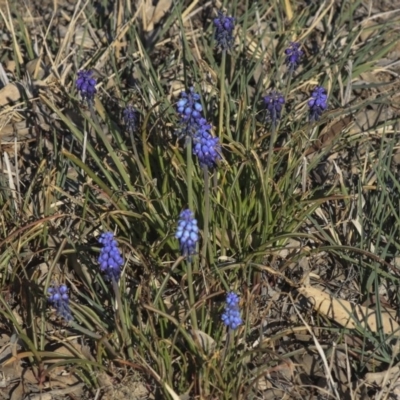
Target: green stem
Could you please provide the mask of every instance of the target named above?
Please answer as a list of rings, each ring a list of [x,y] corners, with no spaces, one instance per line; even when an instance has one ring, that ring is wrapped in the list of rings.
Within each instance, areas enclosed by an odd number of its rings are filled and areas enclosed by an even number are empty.
[[[290,69],[287,82],[285,94],[285,100],[287,100],[289,94],[291,81],[293,73],[293,71],[294,70]]]
[[[187,169],[187,177],[188,199],[188,208],[194,213],[194,207],[192,181],[192,170],[193,166],[192,151],[192,138],[188,136],[186,138],[186,147]],[[187,273],[189,296],[189,307],[190,305],[192,324],[194,329],[197,329],[197,322],[196,311],[194,308],[195,300],[193,282],[193,267],[191,257],[189,257],[189,261],[186,262],[187,268]]]
[[[144,158],[147,174],[149,178],[150,181],[152,181],[152,172],[150,166],[149,153],[147,144],[146,131],[148,117],[146,116],[144,124],[143,123],[141,134],[142,132],[142,138],[143,150]]]
[[[226,341],[225,345],[221,359],[221,370],[222,370],[226,360],[226,357],[228,353],[230,347],[233,342],[233,340],[234,330],[228,328]]]
[[[94,136],[94,131],[92,131],[91,125],[86,123],[85,121],[85,125],[87,125],[87,129],[85,129],[84,134],[83,142],[82,161],[84,165],[86,161],[86,153],[88,136],[88,132],[89,128]],[[88,105],[89,105],[89,109],[91,117],[94,123],[100,128],[100,124],[94,110],[94,105],[92,100]],[[84,171],[82,169],[82,175],[84,175]]]
[[[142,184],[145,188],[147,183],[144,177],[143,168],[143,166],[141,162],[140,161],[138,153],[136,144],[134,139],[133,130],[131,129],[129,129],[130,137],[132,144],[133,151],[134,155],[134,159],[138,167],[141,178]]]
[[[222,146],[223,140],[223,127],[224,111],[225,89],[225,80],[226,58],[226,51],[225,49],[222,53],[221,71],[220,78],[220,94],[219,115],[219,136],[221,144]]]
[[[204,165],[203,169],[204,179],[205,192],[204,199],[204,222],[203,235],[202,254],[201,266],[204,268],[206,264],[206,260],[208,240],[209,229],[210,211],[210,184],[209,180],[208,167]]]
[[[190,259],[186,264],[187,266],[187,278],[188,284],[189,298],[189,302],[191,317],[193,329],[197,330],[198,328],[196,310],[194,306],[195,304],[194,284],[193,283],[193,274],[192,263]]]
[[[225,80],[226,58],[226,49],[222,53],[221,71],[220,76],[220,93],[219,116],[219,138],[222,147],[223,141],[223,127],[224,109],[225,87]],[[224,237],[225,227],[221,226],[222,235],[221,236],[221,255],[225,255],[226,251],[225,236]]]
[[[89,105],[90,114],[93,121],[101,131],[101,126],[96,114],[93,106],[93,102],[90,102]]]
[[[125,316],[123,312],[123,306],[119,287],[117,281],[114,279],[112,279],[112,284],[116,298],[119,316],[124,338],[124,341],[127,347],[129,357],[132,361],[134,359],[132,343],[130,335],[129,335],[125,319]]]
[[[193,198],[192,177],[192,169],[193,165],[192,156],[192,138],[188,137],[186,139],[186,147],[187,169],[187,177],[188,199],[188,208],[192,211],[194,211],[193,204]]]
[[[85,165],[86,157],[87,142],[88,136],[88,131],[86,128],[84,131],[83,145],[82,154],[82,161]],[[85,124],[86,125],[87,125],[86,121]],[[82,173],[83,175],[83,170]]]
[[[273,121],[271,127],[271,133],[269,149],[268,156],[266,171],[266,179],[265,181],[267,185],[267,187],[270,187],[269,183],[270,177],[270,170],[272,162],[273,151],[276,137],[276,128],[275,121]],[[265,209],[265,218],[266,226],[269,226],[270,218],[269,207],[270,209],[269,204]],[[273,171],[272,173],[271,180],[273,180]],[[267,196],[267,201],[269,202],[268,200],[269,196]]]
[[[272,159],[273,150],[275,142],[276,136],[276,123],[274,120],[271,125],[271,134],[269,148],[267,163],[266,174],[267,179],[267,183],[268,183],[270,170]]]

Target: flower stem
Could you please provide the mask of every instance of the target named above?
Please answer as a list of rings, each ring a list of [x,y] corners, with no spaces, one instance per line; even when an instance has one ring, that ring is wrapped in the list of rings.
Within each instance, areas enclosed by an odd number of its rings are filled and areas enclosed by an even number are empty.
[[[142,184],[145,188],[147,183],[145,179],[143,170],[143,166],[139,158],[139,154],[138,153],[136,144],[134,138],[133,130],[131,129],[129,129],[130,139],[131,139],[133,151],[134,159],[137,165],[141,178]]]
[[[209,180],[208,167],[204,166],[203,168],[205,193],[204,198],[204,222],[203,235],[202,254],[201,266],[204,268],[206,264],[206,260],[208,241],[209,228],[210,214],[210,184]]]
[[[219,138],[222,147],[223,141],[223,128],[224,108],[225,86],[225,80],[226,58],[226,50],[223,50],[222,53],[221,69],[220,78],[220,94],[219,117]],[[224,234],[225,230],[223,226],[222,228],[221,243],[221,247],[222,255],[225,255],[227,245],[225,243],[225,238]]]
[[[266,175],[266,176],[269,181],[270,166],[271,168],[273,150],[276,136],[276,123],[274,120],[271,125],[271,132],[269,149],[267,162]]]
[[[192,172],[193,165],[192,152],[192,138],[188,136],[186,138],[186,147],[187,169],[187,177],[188,199],[188,208],[193,211],[193,203]],[[190,257],[186,264],[187,266],[187,274],[189,297],[189,304],[191,311],[192,327],[197,330],[197,322],[196,311],[194,308],[195,300],[193,282],[193,267],[191,258]]]
[[[190,310],[193,329],[197,330],[198,328],[196,310],[194,306],[195,304],[194,286],[193,281],[193,274],[192,263],[191,261],[187,261],[186,266],[187,264],[187,279],[188,283],[189,301]]]
[[[188,136],[186,138],[186,149],[187,169],[186,167],[187,173],[187,178],[188,200],[188,208],[193,211],[194,211],[193,204],[193,199],[192,178],[192,168],[193,164],[192,157],[192,138]]]
[[[123,307],[120,290],[118,283],[115,279],[112,279],[112,284],[116,298],[117,305],[119,316],[120,322],[122,326],[124,341],[127,347],[128,354],[131,360],[134,358],[131,338],[128,332],[127,325],[125,320],[125,316],[123,312]]]
[[[268,156],[266,171],[266,183],[269,187],[270,174],[270,170],[272,162],[273,151],[276,137],[276,123],[274,120],[271,125],[271,133],[269,149]],[[269,212],[269,208],[271,207],[267,206],[269,207],[265,207],[265,221],[267,226],[269,226],[270,219],[269,218],[270,213]],[[271,180],[273,180],[273,171],[272,173]],[[270,196],[267,196],[267,200],[268,198]]]
[[[152,181],[152,174],[149,157],[149,149],[148,149],[146,133],[147,125],[149,117],[149,113],[147,114],[145,118],[142,127],[141,131],[143,148],[144,160],[146,168],[147,176],[148,176],[150,181]]]
[[[294,69],[290,68],[289,72],[286,86],[285,99],[287,99],[289,94],[291,81],[292,79],[293,74],[293,70]]]
[[[223,127],[224,111],[225,89],[225,80],[226,58],[226,50],[223,50],[222,55],[221,67],[220,80],[220,94],[219,115],[219,135],[221,144],[222,146],[223,140]]]
[[[230,347],[233,342],[234,337],[234,330],[233,330],[230,328],[228,328],[226,341],[225,345],[221,359],[221,369],[222,369],[225,363],[226,357],[228,353]]]

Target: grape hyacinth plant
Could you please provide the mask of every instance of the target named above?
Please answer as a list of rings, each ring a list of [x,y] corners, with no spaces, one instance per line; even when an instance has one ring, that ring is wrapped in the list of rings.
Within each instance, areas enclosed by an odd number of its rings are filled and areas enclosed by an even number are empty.
[[[296,42],[290,42],[289,46],[285,51],[286,56],[285,63],[289,68],[291,72],[295,71],[298,67],[300,63],[302,56],[303,58],[304,53],[300,48],[300,43]]]
[[[202,112],[202,106],[200,102],[200,95],[194,91],[194,87],[190,87],[189,92],[181,92],[181,98],[177,104],[177,110],[181,118],[180,124],[181,128],[179,132],[181,136],[185,136],[193,139],[194,143],[193,154],[197,156],[202,167],[205,166],[212,168],[220,157],[220,150],[219,139],[214,137],[210,134],[211,126],[204,118]]]
[[[323,112],[327,109],[327,96],[326,89],[320,86],[316,86],[311,95],[311,99],[307,102],[310,109],[309,119],[311,121],[309,122],[318,121]]]
[[[268,114],[269,118],[274,126],[276,126],[277,122],[281,117],[281,113],[285,102],[284,96],[280,93],[274,90],[267,95],[263,98]]]
[[[175,236],[180,242],[180,246],[181,252],[183,256],[190,256],[196,253],[196,245],[199,239],[199,231],[197,221],[194,217],[193,213],[190,209],[186,209],[181,212],[179,218],[177,230]]]
[[[88,102],[89,105],[93,102],[94,96],[96,93],[96,86],[95,88],[97,82],[95,78],[93,78],[93,71],[89,70],[82,70],[78,72],[78,77],[76,81],[76,87],[81,96],[83,100]]]
[[[180,137],[184,136],[189,137],[193,137],[199,127],[199,121],[203,118],[202,111],[202,106],[200,100],[200,95],[194,91],[194,87],[190,87],[189,92],[181,92],[181,97],[177,104],[177,111],[180,116],[180,128],[177,133]]]
[[[230,329],[234,330],[238,328],[243,322],[240,314],[239,303],[239,296],[233,292],[229,292],[226,297],[226,303],[224,312],[222,315],[222,320],[225,325]]]
[[[131,342],[123,312],[123,304],[121,298],[121,293],[118,284],[121,274],[121,267],[125,264],[120,250],[112,232],[105,232],[100,235],[98,242],[103,245],[98,260],[99,265],[107,280],[110,281],[114,291],[122,330],[124,339],[128,346],[128,352],[132,358],[134,355],[130,346]]]
[[[68,289],[66,285],[63,284],[59,286],[55,285],[52,287],[48,288],[48,293],[49,295],[48,300],[56,309],[57,314],[61,317],[68,321],[72,320],[72,316],[69,304],[69,300]]]
[[[132,107],[132,105],[128,105],[123,111],[122,114],[123,120],[125,124],[127,130],[133,131],[137,128],[138,120],[138,115],[137,110]]]
[[[211,125],[207,124],[206,120],[202,119],[200,122],[200,126],[198,130],[193,139],[194,139],[193,153],[197,156],[201,167],[213,168],[221,157],[220,155],[221,149],[218,137],[213,137],[210,133]]]
[[[227,16],[226,17],[222,11],[218,11],[218,17],[214,19],[213,23],[216,29],[215,36],[216,41],[219,48],[224,51],[229,50],[233,47],[234,40],[233,33],[235,25],[234,26],[235,18],[233,17]]]
[[[101,234],[98,242],[103,245],[98,260],[100,267],[101,271],[105,274],[106,278],[111,281],[115,279],[116,283],[119,279],[121,274],[121,268],[124,262],[120,250],[112,232],[106,232]]]

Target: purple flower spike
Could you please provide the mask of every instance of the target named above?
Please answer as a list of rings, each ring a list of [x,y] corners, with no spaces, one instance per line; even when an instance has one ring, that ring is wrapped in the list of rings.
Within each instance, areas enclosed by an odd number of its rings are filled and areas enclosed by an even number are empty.
[[[95,78],[93,78],[93,71],[87,71],[83,70],[78,72],[78,77],[76,81],[76,87],[81,96],[83,100],[87,101],[89,103],[93,102],[94,96],[96,94],[96,90],[95,86],[97,82]]]
[[[234,40],[233,36],[235,17],[225,16],[223,12],[218,11],[218,17],[214,19],[213,23],[216,28],[215,37],[217,42],[217,46],[222,50],[229,50],[233,47]]]
[[[130,105],[128,105],[123,111],[123,119],[127,130],[131,130],[133,131],[136,129],[138,121],[138,114],[136,110]]]
[[[239,304],[239,300],[240,300],[238,295],[232,292],[227,294],[226,301],[225,310],[222,316],[222,320],[224,324],[228,327],[233,330],[237,329],[243,322],[240,313]]]
[[[290,46],[285,50],[286,57],[285,62],[288,67],[292,71],[296,70],[300,63],[302,57],[303,57],[304,53],[300,48],[300,43],[296,42],[290,42]]]
[[[105,275],[108,280],[113,280],[118,281],[120,277],[121,273],[121,268],[124,262],[120,250],[112,232],[106,232],[101,235],[99,239],[99,243],[103,245],[98,260],[101,270]]]
[[[273,125],[276,126],[276,122],[281,118],[281,114],[284,103],[285,105],[285,100],[282,94],[278,92],[274,91],[273,91],[263,98],[268,114],[269,112],[269,117],[272,122]]]
[[[59,286],[55,285],[52,287],[48,288],[48,293],[49,295],[48,300],[56,309],[57,314],[61,317],[68,321],[73,319],[70,308],[69,303],[69,299],[68,290],[67,286],[63,284]]]
[[[179,114],[181,119],[180,123],[181,127],[177,132],[179,136],[185,136],[192,137],[197,130],[199,126],[199,121],[202,117],[202,106],[200,100],[200,95],[194,91],[194,87],[191,87],[188,92],[182,92],[181,97],[177,104],[177,110]]]
[[[327,109],[327,96],[326,89],[318,85],[313,91],[311,95],[311,99],[307,102],[310,109],[310,113],[309,118],[310,122],[318,121],[323,112]]]
[[[193,139],[194,143],[193,149],[193,153],[198,157],[199,161],[201,167],[207,167],[212,168],[216,165],[217,161],[221,159],[220,153],[221,151],[221,147],[219,142],[219,138],[212,136],[209,131],[211,129],[211,125],[207,124],[206,120],[202,119],[200,122],[200,127],[195,135]]]
[[[206,166],[211,168],[215,166],[217,160],[221,159],[221,147],[218,138],[214,138],[210,133],[211,127],[207,122],[203,116],[203,110],[200,101],[200,95],[194,91],[192,86],[188,92],[182,92],[180,100],[177,103],[177,110],[180,116],[180,124],[178,129],[176,132],[180,138],[181,137],[185,136],[187,140],[193,139],[193,154],[197,156],[202,167]]]
[[[190,209],[186,209],[180,213],[177,230],[175,236],[180,242],[180,248],[183,256],[189,256],[195,254],[196,249],[196,245],[199,239],[199,231],[197,221],[194,217],[193,213]]]

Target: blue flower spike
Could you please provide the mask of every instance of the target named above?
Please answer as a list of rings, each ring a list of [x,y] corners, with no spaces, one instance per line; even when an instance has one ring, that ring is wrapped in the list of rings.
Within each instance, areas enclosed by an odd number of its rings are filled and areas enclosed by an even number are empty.
[[[281,118],[281,114],[285,101],[284,96],[280,93],[276,91],[273,91],[263,98],[267,111],[269,115],[269,118],[274,126],[276,126],[277,121]]]
[[[202,106],[200,100],[200,95],[196,93],[193,87],[191,87],[188,92],[182,92],[181,97],[177,104],[177,112],[179,113],[181,121],[180,122],[181,128],[178,132],[180,136],[187,136],[192,137],[197,130],[199,126],[199,121],[203,118],[202,111]]]
[[[310,111],[309,118],[310,122],[317,121],[319,120],[322,114],[328,107],[327,100],[327,93],[325,88],[317,85],[314,89],[308,102],[308,104]]]
[[[218,17],[214,19],[213,23],[216,29],[215,36],[216,42],[218,47],[222,50],[229,50],[233,47],[234,39],[233,35],[235,19],[234,17],[227,16],[226,17],[222,11],[218,11]]]
[[[94,96],[96,93],[96,87],[95,87],[97,82],[95,78],[93,78],[93,71],[89,70],[88,71],[82,70],[78,72],[78,77],[76,81],[76,87],[81,96],[83,100],[88,102],[89,104],[93,102]]]
[[[200,122],[200,127],[194,137],[194,141],[193,152],[198,158],[200,166],[203,167],[213,168],[216,165],[217,161],[221,159],[220,152],[221,154],[221,148],[220,143],[218,137],[213,137],[210,133],[211,125],[207,124],[206,120],[202,119]]]
[[[243,322],[240,314],[239,303],[240,300],[238,295],[233,292],[227,293],[225,308],[224,312],[222,315],[222,321],[229,329],[236,330]]]
[[[68,321],[72,320],[72,316],[69,304],[69,298],[68,289],[66,285],[63,284],[59,286],[58,285],[54,285],[48,289],[48,296],[49,294],[48,300],[52,306],[54,306],[58,315]]]
[[[182,92],[180,100],[177,103],[177,111],[180,116],[180,126],[177,133],[180,138],[184,136],[188,139],[193,139],[193,154],[197,156],[199,160],[200,166],[212,168],[216,165],[217,161],[222,158],[220,157],[221,149],[219,139],[212,136],[210,132],[212,125],[208,124],[202,113],[203,109],[200,100],[200,95],[194,91],[192,86],[187,92]]]
[[[195,218],[193,213],[190,209],[186,209],[181,212],[179,217],[177,230],[175,236],[179,240],[181,252],[183,256],[190,256],[196,253],[196,245],[199,239],[199,229]]]
[[[304,53],[300,48],[300,43],[296,42],[290,42],[289,46],[285,51],[286,56],[285,63],[289,68],[292,72],[296,70],[300,64],[302,58],[304,54]]]
[[[123,111],[123,120],[128,131],[133,131],[137,128],[138,120],[138,114],[136,109],[135,109],[130,105],[128,105]]]
[[[103,246],[100,252],[100,255],[98,259],[101,271],[102,271],[107,279],[111,281],[115,279],[116,283],[119,279],[121,274],[121,267],[123,266],[124,262],[121,252],[116,241],[112,232],[106,232],[102,233],[98,241]]]

